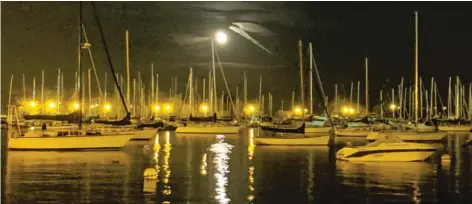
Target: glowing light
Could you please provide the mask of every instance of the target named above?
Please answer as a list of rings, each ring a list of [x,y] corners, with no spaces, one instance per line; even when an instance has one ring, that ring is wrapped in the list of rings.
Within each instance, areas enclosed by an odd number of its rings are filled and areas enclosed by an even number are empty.
[[[78,103],[74,103],[73,106],[74,109],[76,110],[80,108],[80,104]]]
[[[50,109],[54,109],[56,106],[57,105],[53,102],[50,102],[48,105],[48,106]]]
[[[172,112],[173,106],[170,104],[164,104],[164,111],[168,113]]]
[[[107,111],[110,111],[111,109],[111,105],[109,104],[105,104],[104,108],[106,112]]]
[[[217,43],[222,44],[226,43],[227,39],[227,35],[223,32],[219,31],[215,34],[215,39]]]
[[[29,106],[33,108],[37,106],[37,103],[35,101],[31,101],[29,104]]]
[[[302,109],[299,107],[295,107],[293,111],[295,114],[300,115],[302,113]]]
[[[254,105],[250,104],[246,105],[244,108],[244,112],[248,115],[249,115],[255,112],[256,108]]]
[[[350,114],[354,114],[355,113],[355,109],[351,108],[349,108],[349,112]]]
[[[349,112],[349,108],[348,107],[344,107],[343,110],[344,113],[348,113]]]
[[[154,107],[154,111],[157,112],[160,110],[160,106],[159,105],[155,105]]]
[[[200,108],[201,112],[206,113],[208,112],[208,106],[206,104],[202,104],[201,106],[200,104]]]
[[[393,111],[394,110],[396,109],[396,105],[395,104],[391,104],[389,108]]]

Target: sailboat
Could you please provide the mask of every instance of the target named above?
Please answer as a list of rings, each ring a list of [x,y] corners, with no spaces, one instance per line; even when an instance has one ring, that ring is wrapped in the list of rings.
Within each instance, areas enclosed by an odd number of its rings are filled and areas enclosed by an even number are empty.
[[[49,151],[62,150],[114,150],[119,149],[126,145],[131,138],[136,134],[132,131],[100,132],[82,128],[82,113],[79,111],[79,123],[76,129],[66,134],[59,134],[57,129],[48,131],[45,125],[40,134],[26,135],[22,136],[19,125],[14,126],[12,121],[15,114],[18,121],[18,116],[16,106],[9,106],[8,112],[9,124],[8,137],[9,135],[8,146],[8,150],[45,150]],[[80,19],[79,26],[79,32],[78,36],[79,40],[78,51],[78,65],[79,73],[81,73],[81,54],[82,44],[81,37],[82,15],[82,3],[79,2]],[[129,119],[129,112],[127,116]]]
[[[175,131],[180,134],[238,134],[240,130],[240,127],[235,125],[230,124],[227,122],[219,122],[216,112],[212,116],[206,117],[193,117],[192,114],[193,110],[192,109],[194,100],[193,99],[193,72],[191,67],[190,69],[188,84],[189,90],[190,116],[183,126],[179,126]]]
[[[329,143],[329,136],[324,136],[306,137],[304,133],[312,133],[316,128],[310,128],[310,132],[308,132],[304,120],[302,126],[298,128],[294,129],[279,128],[265,127],[260,127],[262,131],[267,131],[277,133],[283,133],[278,137],[268,137],[264,136],[260,137],[255,137],[254,140],[257,145],[295,145],[299,146],[310,145],[314,145],[327,146]],[[300,61],[300,69],[301,77],[300,84],[301,82],[302,105],[303,103],[303,74],[302,53],[302,43],[300,39],[299,43]],[[311,43],[310,45],[310,53],[311,51]],[[325,133],[324,128],[321,128]]]
[[[415,96],[414,105],[415,103],[414,112],[414,119],[415,119],[414,123],[415,127],[414,127],[413,131],[390,131],[374,132],[370,132],[367,137],[367,141],[373,141],[381,138],[385,135],[393,135],[401,139],[406,141],[427,142],[440,142],[446,138],[446,132],[441,132],[437,131],[432,127],[428,127],[424,125],[417,123],[419,122],[418,113],[418,91],[419,89],[418,80],[418,25],[417,12],[415,12],[415,47],[416,45],[415,54]]]

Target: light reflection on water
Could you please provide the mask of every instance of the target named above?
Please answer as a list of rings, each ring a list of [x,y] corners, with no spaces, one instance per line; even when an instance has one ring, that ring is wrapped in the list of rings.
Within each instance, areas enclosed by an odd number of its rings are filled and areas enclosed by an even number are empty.
[[[130,144],[124,151],[106,152],[10,152],[1,155],[6,168],[2,173],[3,203],[68,203],[72,200],[78,203],[344,203],[470,203],[472,195],[471,147],[451,153],[459,160],[436,164],[422,163],[355,163],[330,161],[328,147],[281,147],[255,146],[252,139],[254,131],[248,131],[248,137],[240,136],[227,136],[219,142],[214,135],[177,135],[167,132],[160,135],[148,144],[149,151],[143,151],[142,145]],[[148,168],[154,168],[157,172],[158,180],[144,180],[143,172]]]

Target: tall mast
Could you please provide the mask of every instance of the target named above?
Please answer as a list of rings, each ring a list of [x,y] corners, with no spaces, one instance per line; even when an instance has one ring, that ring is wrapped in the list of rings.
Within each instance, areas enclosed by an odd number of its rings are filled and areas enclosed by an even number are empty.
[[[82,2],[79,2],[79,18],[78,27],[79,25],[78,32],[78,76],[78,81],[77,85],[79,98],[79,103],[81,103],[82,102],[81,85],[82,65],[81,62],[82,54],[81,50],[82,42],[81,36],[82,20]],[[82,127],[82,111],[79,111],[79,124],[78,126],[80,130]],[[80,107],[83,107],[83,104],[80,104]]]
[[[419,73],[418,66],[418,13],[419,12],[415,11],[415,127],[418,128],[418,88],[418,77]]]
[[[126,41],[126,60],[127,78],[127,100],[128,106],[130,103],[130,74],[129,57],[129,33],[127,29],[125,33]]]
[[[212,37],[211,41],[212,57],[212,62],[213,82],[212,80],[213,85],[212,86],[214,98],[214,107],[213,111],[216,112],[217,112],[217,102],[218,104],[217,97],[216,83],[215,66],[215,60],[214,45],[214,41]]]
[[[309,55],[310,59],[309,62],[309,90],[310,88],[309,92],[310,102],[309,100],[310,111],[310,115],[313,115],[313,73],[312,75],[313,67],[313,60],[312,47],[312,43],[309,43]]]
[[[33,93],[32,91],[33,95],[33,101],[37,100],[36,99],[35,95],[36,89],[35,91],[36,87],[35,77],[33,77]]]
[[[303,83],[304,85],[303,76],[303,59],[302,46],[302,42],[300,39],[298,44],[299,48],[299,58],[300,76],[300,101],[302,112],[302,119],[304,119],[304,109],[305,111],[304,104],[304,88]]]
[[[151,96],[150,105],[152,105],[152,103],[154,103],[155,92],[154,79],[154,70],[153,63],[151,63]],[[149,106],[151,107],[153,106]]]
[[[383,119],[383,101],[382,94],[382,90],[380,90],[380,118]]]
[[[11,98],[12,86],[14,75],[15,74],[12,74],[10,82],[10,87],[9,94],[8,105],[12,104],[11,103]]]
[[[246,71],[244,71],[244,107],[246,107],[247,103],[247,80]]]
[[[60,77],[61,73],[59,68],[58,70],[57,83],[57,94],[56,105],[57,105],[56,109],[59,114],[59,110],[60,96]],[[42,96],[42,101],[43,99],[43,94]]]
[[[368,74],[368,59],[369,58],[365,57],[365,105],[366,115],[370,114],[369,113],[369,91]]]
[[[190,66],[189,82],[189,111],[191,115],[193,112],[193,74],[192,69]]]
[[[89,98],[88,102],[89,116],[93,115],[92,114],[92,95],[91,78],[91,70],[89,67],[88,72],[88,100]]]
[[[356,102],[357,100],[357,105],[356,110],[359,114],[360,110],[360,81],[358,81],[357,86],[357,98]]]
[[[335,103],[334,107],[334,111],[337,115],[338,111],[338,87],[336,83],[335,85],[335,90],[334,103]]]
[[[430,93],[430,102],[429,106],[430,108],[429,113],[429,117],[431,120],[434,116],[433,111],[434,110],[433,105],[433,100],[434,84],[434,77],[431,78]]]
[[[41,113],[43,113],[44,109],[44,69],[42,70],[41,81]],[[59,106],[59,102],[57,105]]]
[[[26,91],[25,80],[25,76],[23,72],[22,78],[23,92],[23,101],[26,101]]]
[[[261,99],[262,95],[262,75],[260,75],[259,91],[259,95],[258,102],[259,109],[261,112],[262,115],[263,106],[262,97]]]

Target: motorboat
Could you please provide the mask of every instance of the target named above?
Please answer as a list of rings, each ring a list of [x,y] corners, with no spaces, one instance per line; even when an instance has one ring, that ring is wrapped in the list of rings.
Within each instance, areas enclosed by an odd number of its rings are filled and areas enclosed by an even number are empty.
[[[352,147],[345,147],[339,150],[336,154],[336,158],[340,160],[350,161],[355,162],[415,162],[424,161],[431,157],[439,148],[430,144],[407,142],[404,141],[395,136],[387,135],[382,138],[375,141],[364,146]]]
[[[400,139],[409,142],[425,142],[434,143],[443,141],[446,137],[447,136],[446,132],[427,132],[405,131],[390,131],[376,132],[372,131],[370,132],[369,132],[366,138],[368,142],[371,142],[381,138],[385,136],[386,135],[394,135]]]

